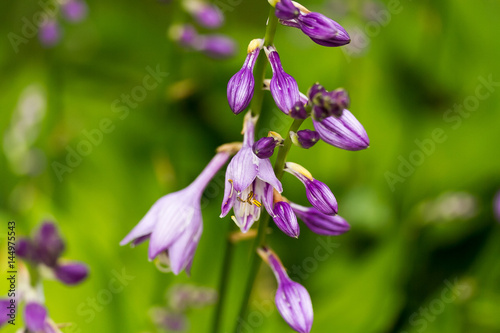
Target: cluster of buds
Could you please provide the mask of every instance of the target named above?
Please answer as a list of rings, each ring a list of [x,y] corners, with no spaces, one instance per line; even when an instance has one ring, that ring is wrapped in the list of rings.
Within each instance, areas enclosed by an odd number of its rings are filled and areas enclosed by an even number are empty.
[[[198,287],[186,284],[182,284],[178,285],[175,285],[168,290],[166,297],[167,301],[167,305],[163,307],[156,307],[151,309],[151,315],[153,322],[159,327],[157,328],[165,329],[169,332],[183,332],[188,331],[189,324],[186,314],[189,310],[200,308],[214,304],[217,300],[217,292],[212,289],[204,287]]]
[[[54,333],[61,332],[59,328],[66,325],[56,325],[48,315],[48,311],[44,305],[45,297],[43,293],[42,278],[54,278],[67,285],[75,285],[80,283],[89,275],[87,266],[79,262],[67,262],[61,259],[61,255],[66,247],[54,223],[50,222],[44,222],[32,238],[21,238],[17,241],[15,250],[17,257],[24,261],[18,263],[18,279],[15,295],[9,295],[10,299],[0,298],[0,327],[11,319],[15,317],[15,309],[19,309],[20,305],[24,303],[24,321],[27,331],[32,332]]]
[[[66,0],[64,1],[54,1],[52,5],[55,7],[50,12],[49,18],[41,24],[38,32],[40,43],[46,47],[51,47],[57,45],[62,36],[62,29],[59,17],[61,17],[66,21],[70,23],[77,23],[82,21],[86,18],[88,11],[88,6],[84,0]]]
[[[221,34],[200,34],[192,24],[187,23],[182,25],[175,25],[170,28],[169,34],[172,39],[176,41],[182,46],[187,49],[201,52],[213,58],[225,58],[233,56],[236,50],[235,43],[231,38]],[[224,22],[224,16],[217,6],[203,2],[202,0],[182,0],[182,8],[190,15],[198,25],[206,29],[216,29],[222,26]]]

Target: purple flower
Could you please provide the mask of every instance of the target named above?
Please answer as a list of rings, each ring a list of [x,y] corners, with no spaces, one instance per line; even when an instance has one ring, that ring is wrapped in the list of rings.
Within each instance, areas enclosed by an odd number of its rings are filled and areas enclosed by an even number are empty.
[[[299,9],[294,6],[291,0],[281,0],[276,4],[275,9],[276,7],[275,13],[276,17],[277,17],[282,20],[289,20],[294,19],[298,17],[300,12]]]
[[[76,0],[69,0],[64,2],[61,6],[62,13],[65,19],[71,22],[79,22],[85,19],[87,15],[88,9],[87,5],[84,1]]]
[[[224,21],[224,17],[221,11],[215,6],[207,4],[199,4],[193,13],[194,17],[198,23],[202,26],[206,28],[212,29],[220,27]]]
[[[322,213],[328,215],[333,215],[337,214],[338,208],[337,202],[335,197],[327,185],[313,178],[307,169],[295,163],[287,162],[284,170],[290,173],[299,179],[306,187],[306,194],[309,202]]]
[[[14,310],[16,306],[12,306],[12,308],[13,312],[11,313],[10,308],[11,304],[10,299],[0,299],[0,327],[2,327],[8,321],[13,318],[10,317],[11,314],[14,316],[15,314]]]
[[[311,130],[305,129],[306,130],[301,130],[296,133],[294,132],[290,132],[290,136],[293,143],[298,146],[302,148],[308,149],[315,145],[319,140],[319,134],[316,132]]]
[[[313,207],[305,207],[294,203],[290,203],[291,206],[294,212],[306,225],[310,230],[317,234],[329,236],[334,236],[342,234],[346,232],[350,229],[350,226],[345,219],[337,215],[333,216],[324,214],[319,211]]]
[[[273,188],[282,193],[282,185],[276,177],[269,159],[259,159],[252,151],[256,118],[252,118],[250,111],[245,118],[243,147],[240,150],[233,158],[229,164],[226,172],[224,197],[221,209],[221,217],[227,216],[232,207],[234,212],[232,218],[244,233],[248,231],[254,222],[259,220],[262,203],[271,216],[273,215]]]
[[[213,58],[219,59],[231,57],[235,54],[236,46],[234,40],[226,36],[222,35],[212,35],[200,36],[196,48],[201,51],[202,51],[207,55]]]
[[[50,267],[55,266],[58,259],[64,250],[65,246],[63,241],[54,223],[48,222],[44,222],[41,226],[37,233],[35,235],[33,239],[34,248],[36,249],[34,254],[39,261]]]
[[[301,100],[301,101],[295,103],[295,104],[290,111],[289,115],[293,118],[296,119],[306,119],[310,116],[309,115],[305,107],[305,105],[307,102],[307,97],[305,101],[305,102]]]
[[[297,18],[291,19],[280,19],[280,22],[284,25],[301,29],[303,33],[309,37],[316,43],[323,46],[334,47],[345,45],[350,42],[350,38],[348,34],[342,26],[333,20],[319,13],[311,12],[304,8],[301,8],[301,12]]]
[[[83,281],[88,275],[88,269],[86,265],[79,263],[68,263],[66,264],[60,264],[55,267],[54,272],[57,279],[64,283],[68,285],[75,285]]]
[[[150,261],[159,256],[160,261],[169,266],[172,272],[177,275],[184,269],[189,274],[196,248],[200,239],[203,227],[200,202],[204,189],[221,167],[225,164],[229,157],[229,152],[221,151],[213,158],[197,178],[186,188],[177,192],[171,193],[159,199],[142,219],[120,243],[121,246],[131,242],[134,246],[149,238],[149,249],[148,254]]]
[[[234,114],[238,114],[247,108],[253,96],[255,80],[254,81],[253,71],[256,61],[262,46],[262,40],[256,39],[251,42],[248,49],[248,54],[242,67],[229,81],[227,87],[227,96],[230,107]]]
[[[314,120],[321,121],[330,116],[339,117],[342,115],[344,109],[348,107],[350,103],[349,95],[345,89],[340,88],[330,92],[326,91],[323,86],[316,84],[310,88],[308,95],[313,106],[313,110],[312,114]]]
[[[265,51],[272,68],[273,74],[270,84],[270,89],[274,100],[279,109],[286,114],[289,114],[291,110],[301,99],[297,83],[294,78],[283,70],[278,53],[274,47],[270,46],[271,47],[265,47]]]
[[[40,26],[39,31],[39,39],[42,45],[46,47],[50,47],[54,46],[58,43],[61,38],[61,29],[59,25],[56,21],[48,21]]]
[[[30,331],[35,332],[51,332],[46,330],[47,326],[47,311],[44,306],[38,303],[34,302],[29,302],[31,303],[27,303],[24,309],[24,319],[26,326]]]
[[[272,270],[278,282],[278,288],[275,297],[275,303],[282,317],[289,325],[294,330],[301,333],[309,333],[313,323],[313,311],[311,299],[306,289],[300,284],[290,279],[280,260],[272,250],[265,248],[259,248],[259,254],[268,264]]]
[[[288,202],[284,201],[279,201],[274,204],[273,213],[273,220],[280,230],[290,237],[298,238],[300,234],[300,228],[295,215],[291,206]]]
[[[284,140],[277,132],[270,131],[267,137],[262,138],[255,142],[252,147],[252,150],[255,155],[261,159],[270,158],[273,154],[276,146],[283,144]]]
[[[193,26],[189,24],[179,25],[172,26],[169,33],[172,39],[176,41],[184,47],[193,48],[197,45],[199,37],[198,33]]]
[[[345,109],[340,117],[328,117],[321,122],[313,119],[314,128],[318,133],[321,139],[329,144],[342,149],[353,151],[365,149],[369,146],[369,139],[364,128],[358,120],[353,116],[351,112]]]

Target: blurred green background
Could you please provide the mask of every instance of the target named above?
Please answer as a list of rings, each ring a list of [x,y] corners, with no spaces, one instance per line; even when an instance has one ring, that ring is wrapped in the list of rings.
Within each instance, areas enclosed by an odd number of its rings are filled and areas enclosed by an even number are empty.
[[[309,150],[292,149],[289,159],[304,165],[317,178],[329,185],[339,201],[339,213],[351,223],[350,233],[322,241],[302,224],[301,238],[292,240],[274,228],[269,240],[294,279],[309,289],[316,314],[312,332],[368,333],[373,332],[500,332],[500,230],[493,213],[493,198],[500,185],[500,112],[500,45],[498,41],[500,3],[496,1],[307,1],[302,4],[338,20],[353,37],[352,45],[343,49],[318,47],[296,29],[279,26],[275,43],[286,71],[295,77],[303,93],[317,80],[329,90],[344,86],[351,94],[351,110],[366,129],[372,143],[368,150],[357,152],[343,151],[321,142]],[[65,257],[86,262],[91,270],[90,278],[74,289],[51,280],[45,283],[46,303],[53,321],[76,323],[65,332],[157,332],[148,313],[151,307],[165,305],[165,291],[174,284],[184,283],[217,288],[230,218],[219,219],[223,177],[222,171],[207,191],[206,197],[214,197],[203,211],[204,232],[195,257],[191,278],[161,273],[147,259],[147,244],[133,249],[117,245],[160,196],[187,186],[202,169],[220,144],[239,140],[243,115],[234,116],[226,103],[226,83],[242,65],[248,41],[264,35],[268,6],[267,1],[218,1],[227,5],[225,25],[218,31],[236,39],[239,52],[230,60],[214,60],[202,54],[183,50],[166,36],[170,25],[190,20],[173,6],[154,1],[89,1],[89,18],[78,24],[64,24],[64,35],[60,44],[48,50],[34,36],[15,52],[7,36],[11,33],[21,35],[25,17],[30,20],[42,7],[35,1],[1,3],[0,50],[0,129],[2,138],[0,208],[1,267],[5,273],[7,220],[16,220],[18,234],[28,235],[44,218],[56,221],[67,242]],[[272,305],[276,282],[266,266],[260,272],[247,332],[292,332]],[[250,243],[236,245],[224,331],[231,332],[241,296]],[[128,113],[113,112],[113,103],[141,83],[150,68],[158,67],[169,75]],[[100,128],[102,119],[109,119],[112,128],[92,150],[59,179],[53,168],[54,161],[65,165],[68,152],[86,139],[85,133]],[[267,93],[259,133],[273,129],[285,135],[289,121],[276,107]],[[118,271],[134,277],[110,301],[92,310],[89,300],[100,296]],[[190,332],[209,332],[214,306],[190,312]],[[285,196],[306,205],[304,186],[288,175],[284,176]],[[334,243],[327,258],[318,259],[315,250],[327,241]],[[0,296],[8,287],[2,277]],[[301,267],[301,273],[293,273],[293,267]]]

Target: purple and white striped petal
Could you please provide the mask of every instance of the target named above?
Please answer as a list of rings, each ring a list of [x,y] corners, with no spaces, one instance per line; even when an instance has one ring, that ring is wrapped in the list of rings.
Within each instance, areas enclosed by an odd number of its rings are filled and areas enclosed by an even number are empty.
[[[369,146],[369,138],[364,128],[361,124],[352,114],[349,110],[345,109],[340,117],[329,117],[320,122],[313,120],[314,127],[321,139],[329,144],[342,149],[353,151],[365,149]]]
[[[328,236],[333,236],[340,235],[350,230],[350,226],[345,219],[338,215],[333,216],[324,214],[320,212],[314,207],[305,207],[294,203],[290,203],[291,206],[294,212],[306,225],[310,230],[317,234]]]
[[[273,220],[279,229],[287,235],[291,237],[298,238],[300,234],[300,228],[295,215],[292,208],[288,202],[284,201],[279,201],[274,204],[273,214]]]

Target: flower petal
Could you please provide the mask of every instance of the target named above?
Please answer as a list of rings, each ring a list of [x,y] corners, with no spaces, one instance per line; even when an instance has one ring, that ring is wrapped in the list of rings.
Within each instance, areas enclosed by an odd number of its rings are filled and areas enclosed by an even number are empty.
[[[27,327],[30,331],[38,332],[44,330],[45,322],[47,318],[47,311],[44,306],[38,303],[34,302],[30,302],[25,306],[24,313],[24,320]]]
[[[259,158],[254,154],[253,154],[251,146],[249,147],[244,147],[235,155],[231,161],[228,166],[227,172],[233,177],[232,181],[235,189],[238,194],[248,187],[254,180],[258,173],[259,167]]]
[[[261,159],[259,165],[257,177],[263,181],[267,183],[268,183],[280,193],[284,192],[283,191],[282,185],[281,183],[277,178],[274,172],[273,168],[269,159]]]

